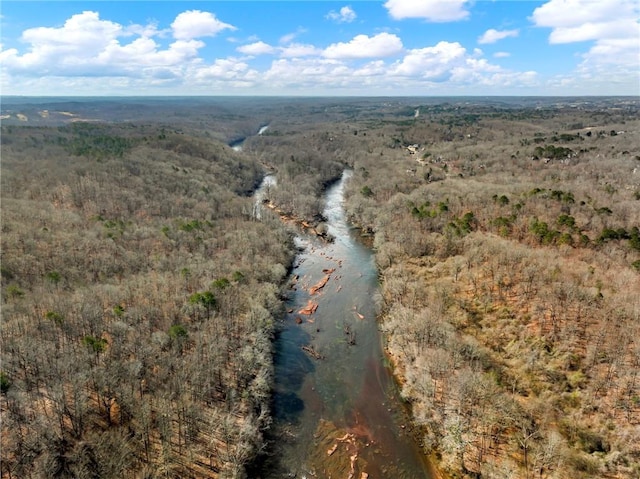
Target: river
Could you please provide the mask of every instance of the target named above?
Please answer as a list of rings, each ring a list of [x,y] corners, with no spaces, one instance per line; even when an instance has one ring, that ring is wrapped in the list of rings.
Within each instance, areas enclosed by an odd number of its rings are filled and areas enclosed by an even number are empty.
[[[246,139],[246,137],[241,137],[243,138],[236,139],[229,143],[229,145],[233,150],[238,152],[242,151],[243,145]],[[258,136],[262,135],[269,127],[269,125],[265,125],[260,127],[257,133]]]
[[[418,446],[411,436],[407,411],[399,396],[389,368],[385,366],[377,320],[379,298],[378,279],[372,252],[359,238],[358,233],[347,224],[342,203],[345,184],[352,173],[346,170],[341,179],[327,190],[325,197],[325,212],[329,233],[336,239],[331,244],[301,232],[295,240],[300,249],[292,272],[287,308],[289,312],[282,322],[275,344],[275,371],[274,424],[271,432],[268,457],[254,477],[269,478],[395,478],[430,478],[429,467]],[[274,187],[273,178],[266,177],[264,189]],[[313,286],[320,288],[312,295]]]

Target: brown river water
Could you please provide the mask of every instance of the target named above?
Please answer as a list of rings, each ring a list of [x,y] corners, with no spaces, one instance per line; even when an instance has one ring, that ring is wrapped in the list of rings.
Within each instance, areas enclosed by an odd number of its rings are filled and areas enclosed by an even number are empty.
[[[400,399],[397,388],[383,354],[377,320],[380,299],[378,279],[372,252],[359,238],[358,232],[347,224],[342,206],[344,186],[351,174],[347,170],[341,179],[327,190],[325,197],[325,213],[330,234],[336,239],[331,244],[303,232],[295,239],[300,248],[290,280],[291,287],[287,307],[289,312],[282,322],[276,341],[275,372],[274,423],[269,434],[269,446],[264,461],[251,476],[258,478],[328,478],[412,479],[433,478],[427,460],[412,436],[406,405]],[[276,187],[272,178],[266,180],[271,187]],[[312,295],[314,286],[322,286]],[[313,312],[305,311],[310,305]]]

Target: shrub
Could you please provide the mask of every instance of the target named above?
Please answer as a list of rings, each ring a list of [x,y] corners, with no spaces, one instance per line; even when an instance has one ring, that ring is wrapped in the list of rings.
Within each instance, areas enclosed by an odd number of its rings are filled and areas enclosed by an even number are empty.
[[[179,324],[173,324],[169,329],[169,330],[168,334],[171,339],[176,340],[181,338],[185,338],[189,335],[185,327]]]
[[[25,295],[25,293],[19,286],[15,284],[12,284],[8,286],[5,290],[7,297],[12,298],[17,298],[21,297]]]
[[[61,325],[64,321],[64,317],[60,313],[53,311],[47,311],[45,314],[45,318],[52,321],[56,324]]]
[[[85,336],[82,340],[83,344],[84,344],[93,352],[97,355],[103,352],[107,345],[107,340],[103,338],[97,338],[93,336]]]
[[[571,216],[566,214],[563,214],[558,217],[557,222],[558,226],[566,226],[573,229],[575,226],[575,218]]]
[[[363,186],[360,192],[363,196],[368,198],[373,196],[374,194],[371,188],[367,185],[366,185],[364,186]]]
[[[231,285],[231,282],[225,277],[214,280],[211,284],[212,288],[219,289],[224,289]]]
[[[11,386],[11,381],[8,376],[5,372],[0,372],[0,393],[5,394],[6,394]]]

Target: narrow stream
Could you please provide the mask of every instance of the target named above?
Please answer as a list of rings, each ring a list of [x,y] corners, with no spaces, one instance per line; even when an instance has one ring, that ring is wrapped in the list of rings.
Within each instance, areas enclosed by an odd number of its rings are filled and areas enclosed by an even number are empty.
[[[336,240],[328,244],[314,236],[301,233],[295,240],[302,251],[297,256],[292,275],[287,315],[276,340],[274,422],[270,455],[257,477],[268,478],[294,477],[299,478],[431,478],[428,464],[410,435],[406,409],[400,399],[389,369],[385,365],[376,318],[377,313],[378,281],[372,251],[359,241],[357,233],[346,222],[342,204],[344,186],[352,174],[346,170],[341,180],[327,190],[325,212],[329,232]],[[263,185],[274,187],[275,182],[269,176]]]

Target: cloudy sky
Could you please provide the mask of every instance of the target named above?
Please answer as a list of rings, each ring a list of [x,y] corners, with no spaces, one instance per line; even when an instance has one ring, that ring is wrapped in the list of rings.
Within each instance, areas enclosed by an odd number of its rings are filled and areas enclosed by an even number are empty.
[[[2,95],[428,95],[640,95],[640,3],[636,0],[483,0],[275,1],[29,1],[3,0],[1,5],[0,84]]]

